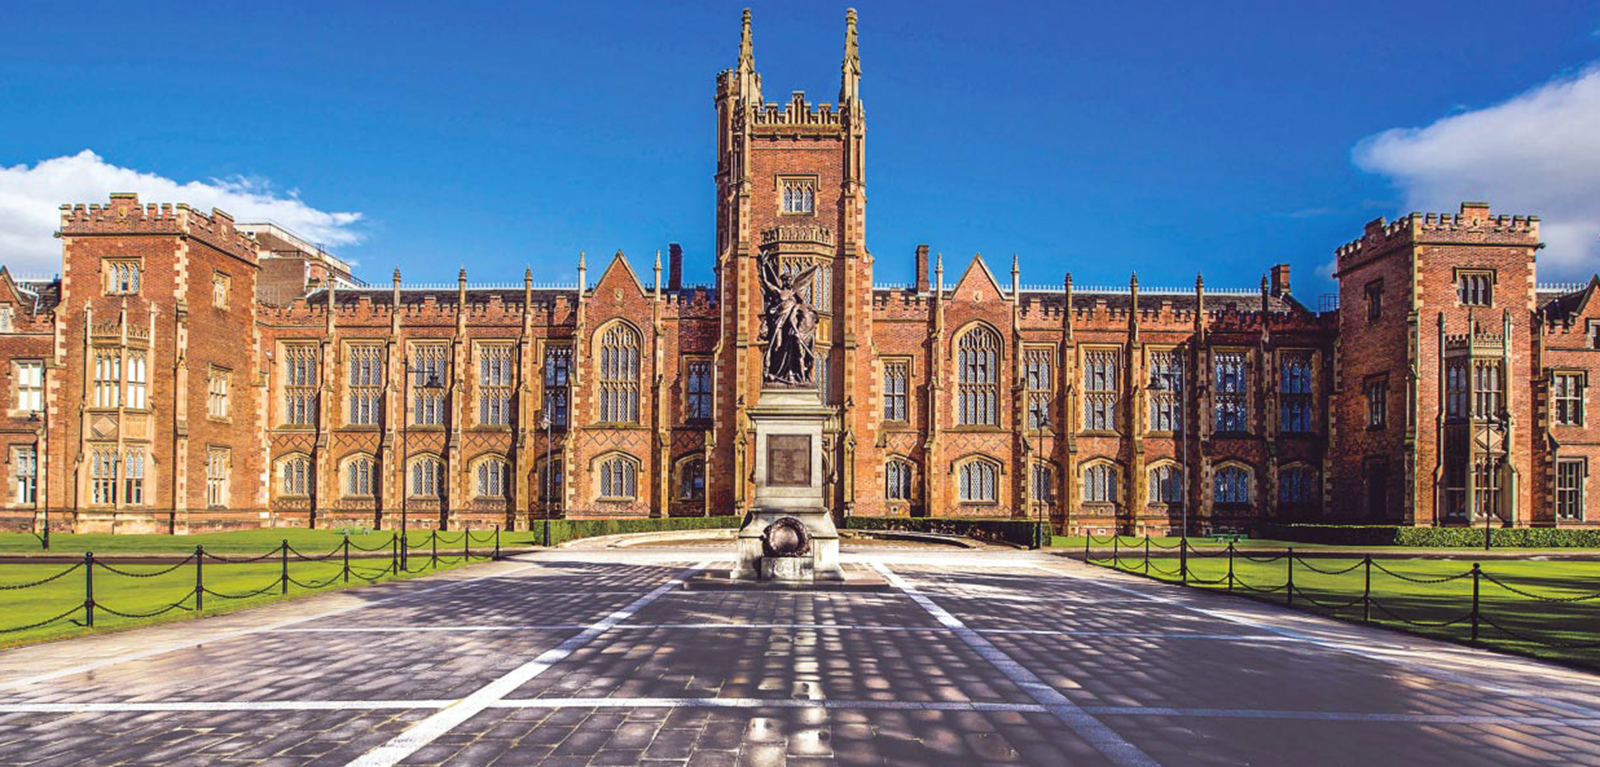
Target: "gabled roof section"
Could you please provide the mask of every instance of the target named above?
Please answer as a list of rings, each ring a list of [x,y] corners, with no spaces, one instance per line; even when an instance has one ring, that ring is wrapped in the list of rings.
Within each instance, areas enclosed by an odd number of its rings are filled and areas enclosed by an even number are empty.
[[[1547,318],[1554,319],[1577,316],[1583,314],[1591,305],[1591,301],[1597,290],[1600,290],[1600,275],[1590,277],[1590,281],[1578,290],[1559,295],[1545,303],[1541,309]]]
[[[1006,294],[988,267],[980,254],[975,254],[967,269],[954,286],[954,295],[971,294],[971,291],[987,291],[992,294],[994,298],[1003,298]]]
[[[622,280],[624,277],[615,275],[622,274],[640,294],[644,295],[646,291],[641,281],[625,257],[623,251],[618,250],[605,270],[595,284],[595,289],[597,290],[612,280]]]
[[[60,281],[58,277],[51,279],[17,279],[10,271],[8,267],[0,266],[0,301],[11,303],[18,309],[31,317],[53,310],[59,301],[60,291]]]

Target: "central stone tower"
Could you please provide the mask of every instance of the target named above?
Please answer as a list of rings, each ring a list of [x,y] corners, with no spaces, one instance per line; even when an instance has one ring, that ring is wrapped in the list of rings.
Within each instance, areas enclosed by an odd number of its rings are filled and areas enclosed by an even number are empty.
[[[855,11],[848,12],[838,105],[812,104],[798,91],[783,103],[765,103],[754,61],[749,10],[744,14],[738,65],[718,77],[717,268],[722,327],[717,362],[719,405],[714,448],[734,475],[726,497],[713,500],[747,516],[741,536],[742,563],[735,576],[759,577],[761,552],[772,552],[769,527],[786,516],[805,524],[807,557],[817,578],[839,578],[834,514],[847,514],[855,475],[855,434],[861,432],[865,398],[853,394],[871,378],[870,316],[872,262],[865,247],[864,118],[859,91],[860,73]],[[775,384],[766,374],[769,341],[761,331],[770,307],[762,285],[763,268],[771,276],[793,278],[799,298],[815,312],[815,326],[808,339],[814,362],[808,382]]]

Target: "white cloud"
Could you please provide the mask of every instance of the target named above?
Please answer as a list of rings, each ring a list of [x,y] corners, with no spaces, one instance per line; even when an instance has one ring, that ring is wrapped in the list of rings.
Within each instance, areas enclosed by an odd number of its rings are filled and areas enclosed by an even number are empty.
[[[1388,176],[1405,197],[1407,210],[1454,212],[1462,200],[1489,201],[1495,213],[1535,214],[1541,217],[1541,236],[1548,246],[1539,255],[1541,280],[1585,278],[1600,268],[1600,126],[1600,66],[1591,66],[1575,76],[1559,78],[1531,89],[1503,103],[1445,117],[1423,128],[1395,128],[1361,140],[1353,151],[1354,162],[1364,170]]]
[[[75,154],[41,161],[33,166],[0,167],[0,262],[19,275],[49,275],[60,271],[60,243],[51,236],[60,223],[59,205],[67,203],[106,203],[111,192],[137,192],[142,202],[186,203],[202,211],[220,208],[241,221],[271,219],[306,238],[332,248],[359,242],[363,235],[354,227],[363,217],[358,212],[325,212],[305,204],[294,191],[280,192],[260,179],[238,178],[183,182],[110,164],[88,149]]]

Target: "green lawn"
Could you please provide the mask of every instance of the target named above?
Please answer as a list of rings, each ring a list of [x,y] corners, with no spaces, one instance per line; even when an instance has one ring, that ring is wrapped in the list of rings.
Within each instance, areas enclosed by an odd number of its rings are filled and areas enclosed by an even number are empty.
[[[159,534],[88,534],[52,533],[50,551],[55,552],[79,552],[92,551],[96,553],[139,552],[192,552],[198,544],[210,552],[259,553],[277,546],[286,539],[292,547],[308,554],[327,552],[340,544],[347,533],[353,547],[389,546],[393,530],[271,528],[227,532],[181,535]],[[0,533],[0,553],[41,551],[41,539],[32,533]],[[540,536],[530,532],[501,532],[502,547],[531,545],[538,542]],[[472,548],[492,549],[494,530],[472,530]],[[430,531],[413,529],[406,537],[412,549],[428,548]],[[439,533],[439,545],[460,548],[461,531],[444,531]]]
[[[1480,640],[1485,646],[1600,669],[1600,648],[1549,647],[1545,644],[1600,644],[1600,562],[1492,560],[1483,563],[1480,584]],[[1469,640],[1473,580],[1469,574],[1472,562],[1460,560],[1375,559],[1371,568],[1371,622],[1403,631],[1464,642]],[[1362,559],[1296,555],[1294,562],[1294,607],[1353,620],[1362,620],[1367,571]],[[1233,593],[1280,604],[1285,603],[1290,562],[1285,558],[1234,556]],[[1212,550],[1189,556],[1190,585],[1219,590],[1227,590],[1228,558]],[[1173,551],[1152,551],[1147,574],[1169,581],[1178,581],[1180,562]],[[1143,549],[1124,550],[1119,569],[1142,574],[1147,572]],[[1110,553],[1097,550],[1094,564],[1111,565]],[[1560,600],[1591,596],[1577,601],[1545,601],[1534,596]]]
[[[181,564],[97,564],[94,569],[92,586],[96,606],[93,629],[84,624],[87,581],[83,564],[0,564],[0,646],[35,642],[99,631],[222,613],[304,595],[379,582],[416,577],[465,564],[460,533],[440,533],[436,570],[427,534],[415,535],[407,572],[395,574],[390,557],[350,558],[350,582],[345,582],[342,557],[337,555],[339,538],[289,537],[291,546],[311,557],[334,555],[321,561],[290,560],[288,570],[291,581],[286,591],[281,587],[282,563],[274,548],[292,531],[274,530],[269,541],[253,532],[217,534],[217,544],[205,543],[206,548],[233,560],[267,554],[264,560],[249,563],[221,562],[208,557],[200,569],[206,591],[201,613],[195,611],[196,567],[192,557]],[[482,562],[493,550],[491,542],[473,541],[473,561]],[[365,539],[365,545],[388,544],[389,532]],[[61,574],[49,583],[23,588],[9,588],[46,579]],[[123,550],[152,551],[150,543],[127,546]],[[73,536],[85,539],[100,552],[99,536]],[[35,628],[15,629],[59,617],[57,621]],[[188,536],[189,545],[179,550],[192,550],[194,540],[207,536]],[[251,547],[234,536],[253,540]]]

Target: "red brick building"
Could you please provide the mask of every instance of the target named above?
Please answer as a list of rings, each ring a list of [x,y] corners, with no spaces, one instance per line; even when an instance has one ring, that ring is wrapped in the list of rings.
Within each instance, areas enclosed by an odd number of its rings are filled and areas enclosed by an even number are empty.
[[[1582,526],[1600,518],[1587,467],[1600,457],[1600,428],[1587,417],[1587,379],[1600,362],[1600,282],[1547,289],[1535,283],[1538,219],[1491,215],[1486,205],[1369,224],[1363,238],[1338,249],[1339,297],[1314,310],[1295,297],[1282,264],[1248,289],[1125,286],[1023,285],[1015,258],[999,276],[981,256],[946,274],[943,259],[917,246],[914,285],[878,286],[866,237],[865,125],[854,14],[850,14],[838,104],[764,100],[746,19],[737,66],[717,77],[716,266],[712,285],[685,285],[675,244],[643,274],[620,252],[589,269],[581,253],[576,285],[478,284],[365,284],[342,262],[277,227],[114,194],[108,204],[63,206],[61,278],[21,281],[0,269],[1,453],[7,485],[0,516],[4,527],[134,531],[309,525],[526,526],[547,513],[590,518],[741,514],[752,496],[749,409],[762,397],[757,257],[771,253],[789,270],[819,266],[806,293],[822,317],[817,340],[823,401],[835,412],[825,428],[826,496],[838,515],[1041,517],[1070,532],[1253,528],[1270,521],[1363,521],[1427,525],[1470,524],[1493,512],[1504,524]]]

